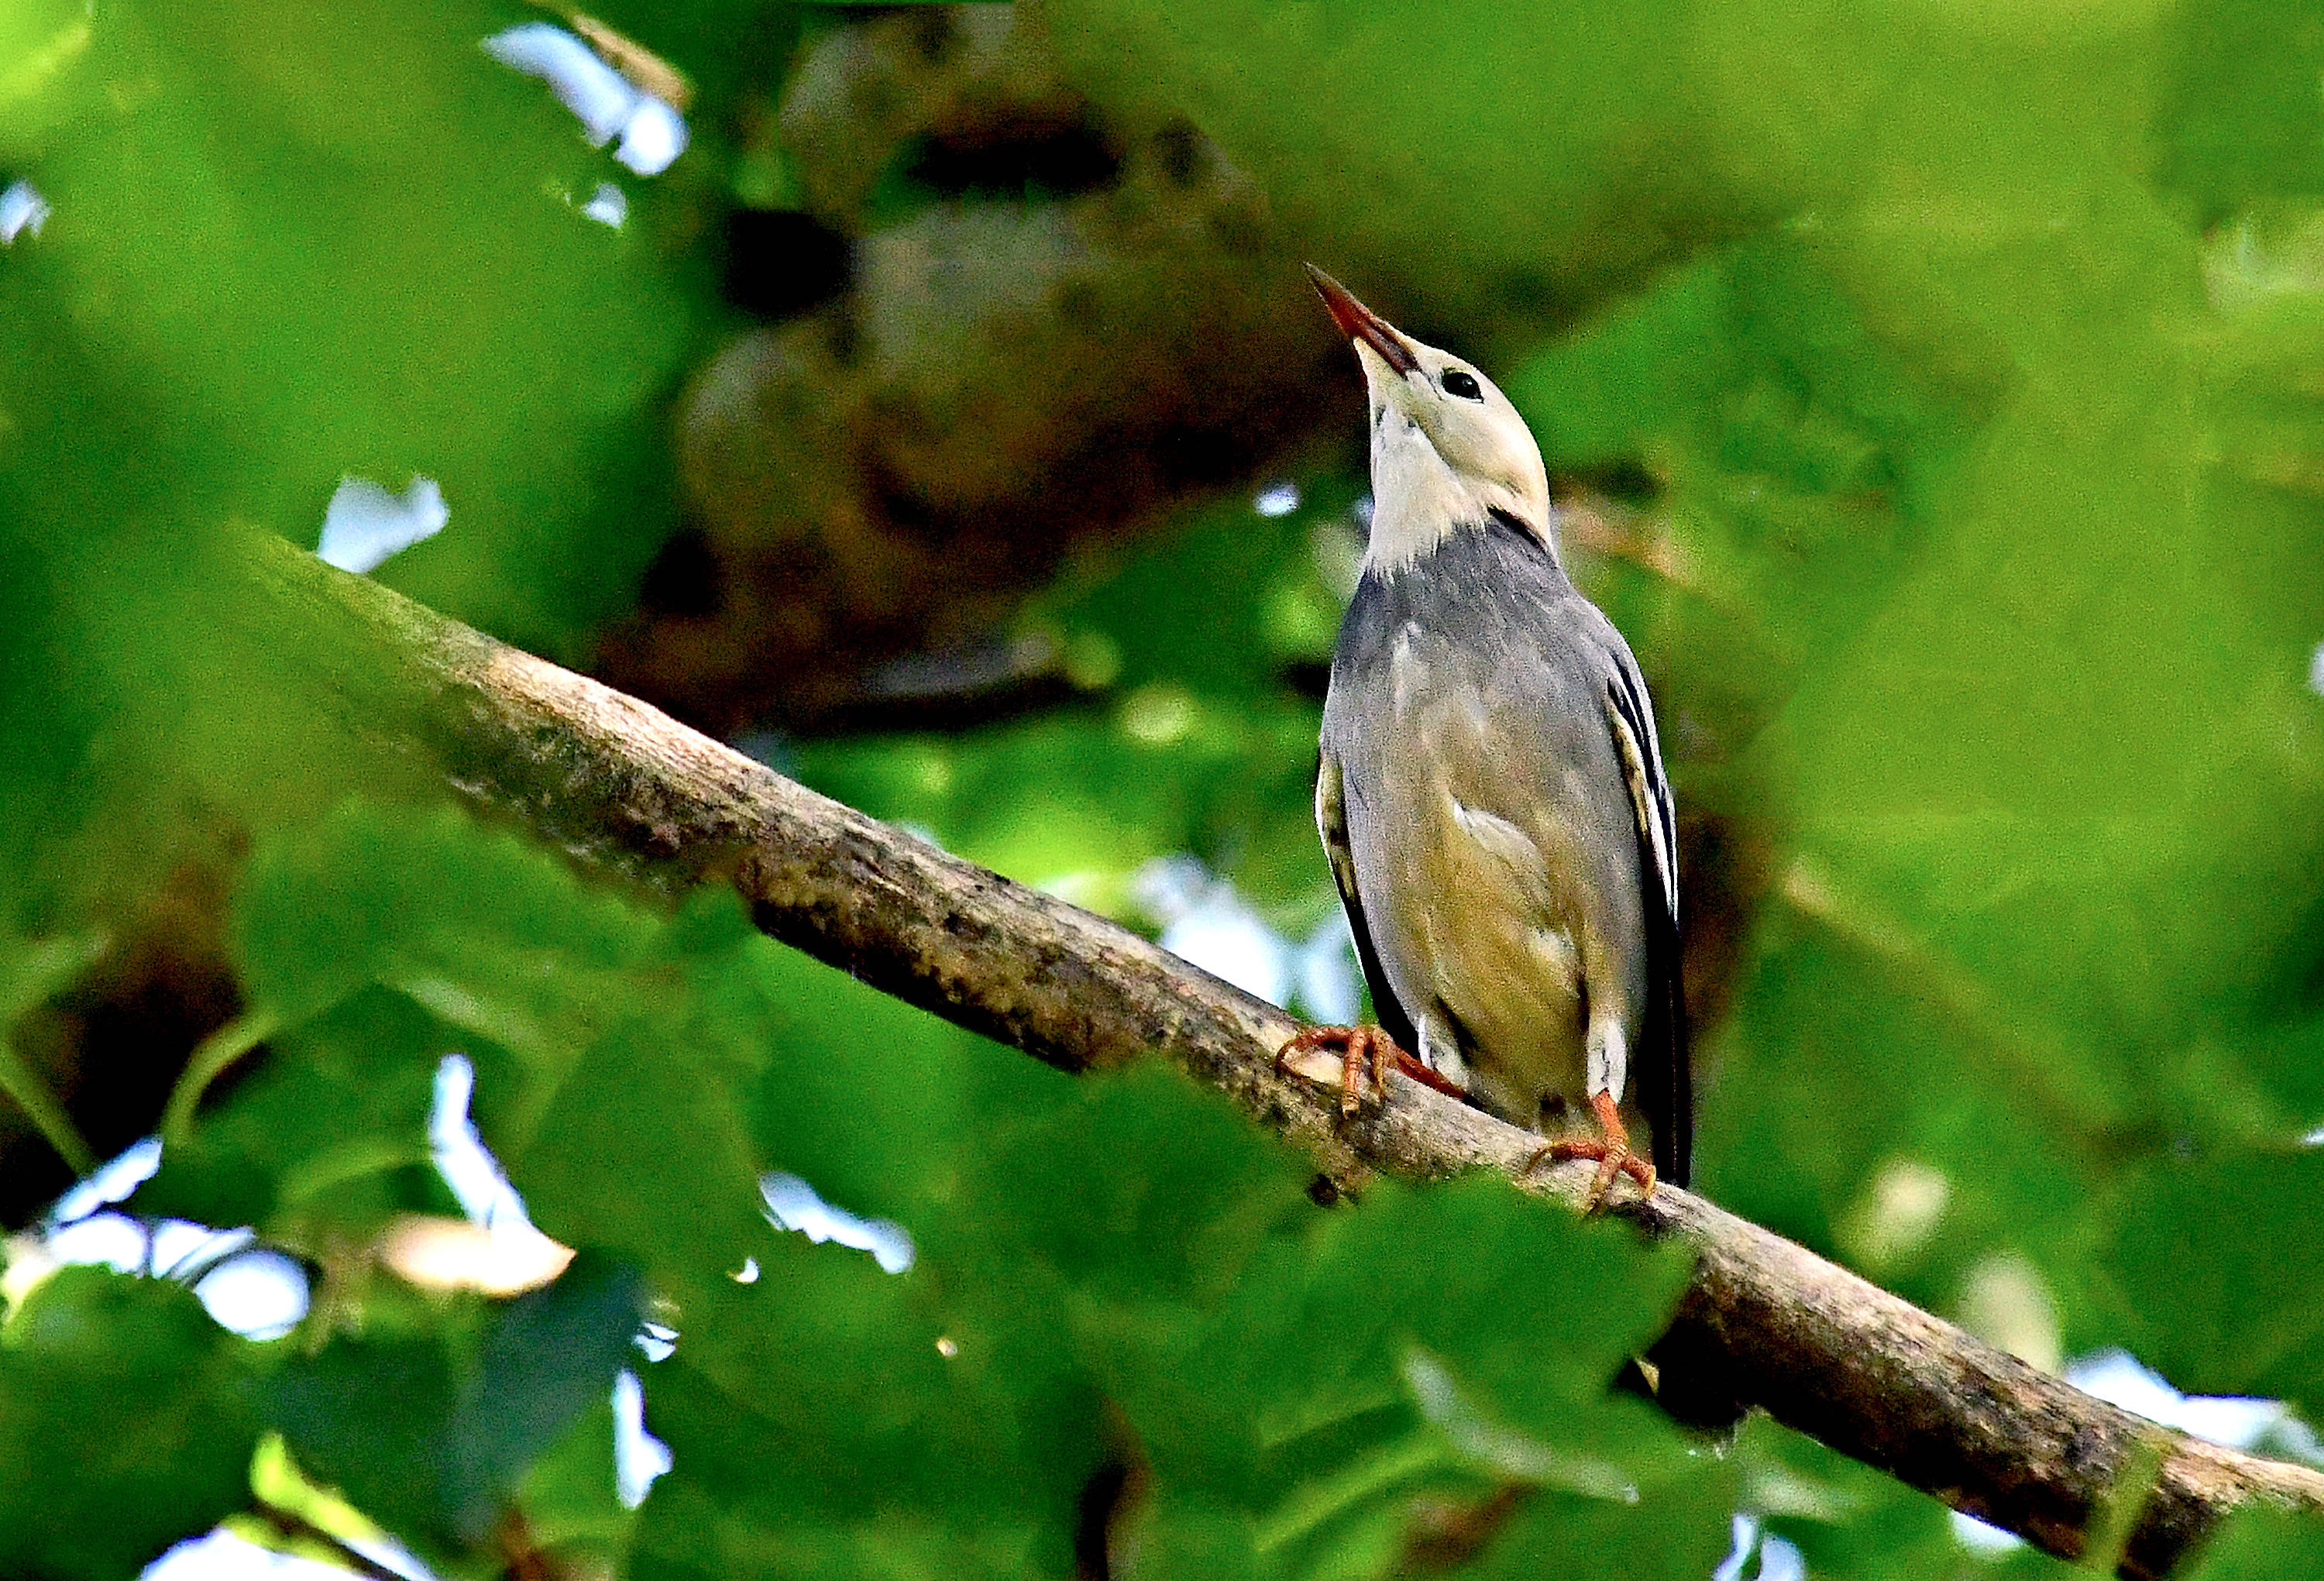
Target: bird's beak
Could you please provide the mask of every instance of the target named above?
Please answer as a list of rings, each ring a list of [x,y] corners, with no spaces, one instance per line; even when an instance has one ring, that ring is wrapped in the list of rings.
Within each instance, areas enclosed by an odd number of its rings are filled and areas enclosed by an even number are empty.
[[[1306,266],[1313,282],[1342,333],[1353,342],[1370,348],[1388,366],[1401,376],[1417,371],[1419,363],[1408,343],[1395,328],[1369,309],[1334,280],[1311,263]]]

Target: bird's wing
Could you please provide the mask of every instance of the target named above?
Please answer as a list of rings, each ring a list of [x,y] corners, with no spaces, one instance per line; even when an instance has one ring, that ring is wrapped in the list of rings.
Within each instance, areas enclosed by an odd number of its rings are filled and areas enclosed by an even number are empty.
[[[1609,645],[1613,662],[1606,690],[1606,711],[1630,792],[1638,841],[1646,944],[1647,989],[1638,1047],[1630,1052],[1637,1099],[1652,1127],[1653,1160],[1658,1177],[1683,1187],[1690,1181],[1692,1136],[1692,1079],[1684,1011],[1678,915],[1675,830],[1672,795],[1663,768],[1648,694],[1625,643]]]
[[[1380,962],[1359,895],[1355,862],[1347,827],[1342,772],[1339,759],[1327,741],[1323,747],[1318,772],[1315,796],[1316,822],[1344,909],[1379,1025],[1406,1051],[1417,1055],[1419,1051],[1413,1023],[1394,993]]]
[[[1675,925],[1679,907],[1674,803],[1662,762],[1650,702],[1631,655],[1622,648],[1612,649],[1612,673],[1607,683],[1607,707],[1624,765],[1639,826],[1643,877],[1650,911],[1658,906]]]

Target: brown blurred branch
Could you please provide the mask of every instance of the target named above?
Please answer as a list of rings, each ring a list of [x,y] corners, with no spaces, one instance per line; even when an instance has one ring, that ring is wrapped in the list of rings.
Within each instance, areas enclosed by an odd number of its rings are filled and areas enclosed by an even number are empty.
[[[276,542],[253,559],[273,620],[303,621],[338,639],[345,664],[320,678],[347,725],[597,866],[666,889],[715,877],[732,879],[765,932],[883,990],[1071,1071],[1108,1068],[1159,1052],[1306,1149],[1334,1181],[1355,1187],[1375,1170],[1431,1179],[1481,1167],[1516,1175],[1538,1140],[1397,1077],[1392,1102],[1341,1124],[1333,1091],[1274,1071],[1275,1054],[1296,1026],[1285,1014],[1208,976],[1119,925],[973,865],[807,789],[621,693],[519,651]],[[1685,1236],[1699,1263],[1659,1359],[1666,1393],[1734,1398],[2061,1556],[2078,1558],[2127,1482],[2157,1466],[2124,1549],[2119,1574],[2159,1577],[2228,1508],[2256,1500],[2324,1512],[2324,1474],[2190,1440],[2090,1397],[1699,1197],[1666,1188],[1622,1209],[1653,1235]],[[1522,1189],[1578,1203],[1591,1166],[1577,1163],[1519,1181]]]

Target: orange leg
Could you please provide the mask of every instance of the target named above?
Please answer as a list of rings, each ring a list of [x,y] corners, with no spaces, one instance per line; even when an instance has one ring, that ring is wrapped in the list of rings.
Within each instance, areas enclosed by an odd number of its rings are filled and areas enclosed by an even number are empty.
[[[1602,1090],[1592,1095],[1590,1102],[1600,1133],[1599,1138],[1577,1137],[1553,1142],[1543,1147],[1526,1165],[1526,1173],[1547,1161],[1561,1162],[1576,1158],[1597,1160],[1600,1165],[1582,1207],[1585,1213],[1594,1211],[1601,1205],[1617,1174],[1629,1174],[1647,1195],[1655,1189],[1655,1176],[1650,1161],[1631,1150],[1627,1133],[1611,1094]]]
[[[1384,1100],[1387,1089],[1383,1073],[1383,1061],[1417,1081],[1452,1097],[1466,1098],[1466,1091],[1405,1051],[1380,1026],[1308,1026],[1288,1040],[1275,1058],[1277,1074],[1284,1073],[1286,1061],[1294,1054],[1314,1052],[1341,1053],[1343,1060],[1341,1107],[1343,1116],[1352,1116],[1360,1105],[1363,1070],[1368,1063],[1374,1095]]]

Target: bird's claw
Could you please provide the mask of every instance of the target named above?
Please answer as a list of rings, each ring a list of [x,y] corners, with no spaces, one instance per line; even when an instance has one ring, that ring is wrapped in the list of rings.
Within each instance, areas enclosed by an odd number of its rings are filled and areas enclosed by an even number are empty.
[[[1600,1130],[1600,1136],[1563,1138],[1544,1145],[1528,1162],[1519,1174],[1528,1174],[1545,1163],[1582,1159],[1596,1160],[1600,1166],[1582,1206],[1585,1215],[1601,1208],[1616,1176],[1626,1173],[1637,1182],[1643,1194],[1651,1196],[1657,1180],[1651,1162],[1629,1147],[1627,1132],[1609,1092],[1593,1094],[1591,1104]]]
[[[1374,1025],[1305,1027],[1286,1042],[1275,1058],[1277,1074],[1285,1074],[1294,1055],[1320,1052],[1340,1055],[1342,1062],[1340,1107],[1343,1117],[1353,1117],[1362,1102],[1363,1072],[1368,1065],[1374,1099],[1384,1102],[1387,1091],[1383,1061],[1415,1080],[1451,1096],[1466,1098],[1466,1091],[1406,1052],[1380,1027]]]

